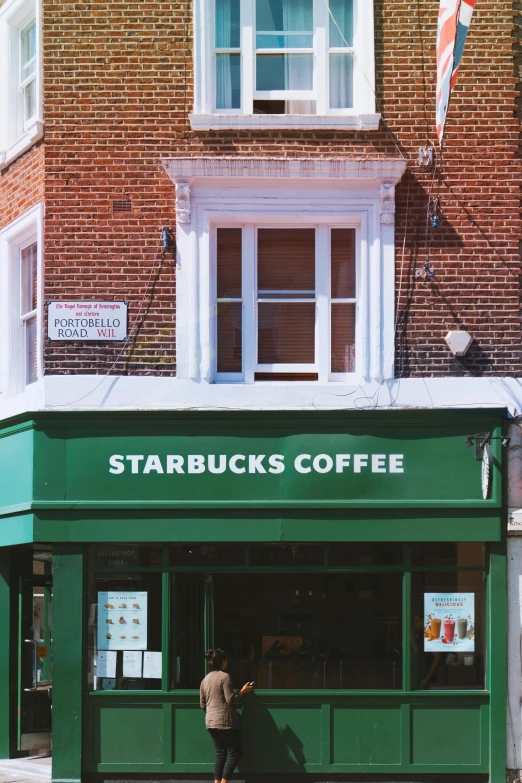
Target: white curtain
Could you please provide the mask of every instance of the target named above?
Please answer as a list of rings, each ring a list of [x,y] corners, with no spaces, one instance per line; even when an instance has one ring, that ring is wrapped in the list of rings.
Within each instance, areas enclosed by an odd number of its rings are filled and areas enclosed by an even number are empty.
[[[238,108],[233,106],[233,81],[236,69],[233,68],[234,57],[238,59],[239,55],[227,54],[216,54],[216,108],[221,109]],[[239,4],[234,0],[216,0],[216,48],[231,48],[239,45],[239,41],[232,40],[232,33],[233,13],[239,14]]]
[[[335,109],[353,108],[353,56],[348,54],[329,54],[329,80],[330,108]],[[329,0],[330,13],[329,18],[329,47],[353,47],[353,0]]]
[[[330,104],[331,109],[353,108],[353,59],[352,55],[338,54],[329,54],[329,82]]]
[[[285,55],[285,88],[292,90],[309,90],[313,88],[313,55],[296,55]],[[306,32],[313,36],[313,9],[312,0],[282,0],[283,22],[284,31]],[[315,114],[315,101],[287,101],[285,108],[286,114]],[[287,36],[286,45],[302,47],[304,43],[294,36]]]

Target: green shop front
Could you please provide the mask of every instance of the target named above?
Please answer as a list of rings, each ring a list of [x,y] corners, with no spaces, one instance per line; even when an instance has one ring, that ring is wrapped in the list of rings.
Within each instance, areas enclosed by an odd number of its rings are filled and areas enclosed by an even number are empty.
[[[54,782],[73,783],[82,779],[212,780],[213,749],[199,705],[199,682],[205,674],[203,652],[212,645],[225,648],[236,686],[253,679],[257,688],[241,705],[244,752],[238,778],[294,774],[317,780],[477,780],[506,781],[506,575],[504,530],[502,410],[272,413],[184,413],[38,414],[4,422],[0,434],[0,615],[4,632],[0,638],[0,758],[30,755],[52,745]]]

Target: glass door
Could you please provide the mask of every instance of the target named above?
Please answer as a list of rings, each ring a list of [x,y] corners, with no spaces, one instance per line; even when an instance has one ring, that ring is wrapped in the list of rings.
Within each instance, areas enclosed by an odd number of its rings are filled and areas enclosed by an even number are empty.
[[[52,649],[52,576],[48,574],[35,574],[27,577],[21,577],[19,587],[19,684],[18,750],[36,753],[51,749]]]

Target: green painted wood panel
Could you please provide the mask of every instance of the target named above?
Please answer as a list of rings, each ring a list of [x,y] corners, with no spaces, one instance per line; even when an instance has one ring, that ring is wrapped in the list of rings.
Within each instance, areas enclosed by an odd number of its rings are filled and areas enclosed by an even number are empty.
[[[85,624],[85,587],[83,546],[76,544],[71,545],[57,544],[53,548],[53,707],[52,718],[53,740],[53,783],[64,781],[80,781],[82,772],[82,744],[83,654],[84,649],[83,638]]]
[[[384,765],[388,768],[392,766],[401,764],[401,705],[392,706],[368,707],[362,709],[358,707],[350,708],[346,706],[339,707],[333,706],[331,718],[332,724],[331,732],[332,758],[333,765],[346,764],[378,766]]]
[[[485,693],[452,694],[447,692],[387,693],[283,692],[264,691],[246,699],[242,711],[244,751],[239,773],[286,772],[425,774],[430,773],[484,773],[488,771],[489,729],[489,695]],[[89,728],[84,747],[84,772],[130,772],[196,773],[213,774],[213,746],[206,730],[197,692],[182,691],[167,694],[97,693],[86,696],[86,720]],[[134,731],[141,732],[133,750],[128,750],[128,736],[135,737]],[[140,750],[146,738],[147,749]]]
[[[154,764],[163,765],[163,706],[159,704],[121,706],[104,705],[96,715],[95,739],[93,751],[95,764],[114,765],[123,768],[127,765],[147,765]]]
[[[176,704],[171,706],[172,716],[172,751],[170,757],[171,763],[175,765],[200,766],[200,765],[213,766],[214,758],[214,748],[211,738],[205,730],[205,720],[204,715],[198,703],[193,702],[188,704]]]
[[[443,707],[439,705],[433,707],[416,705],[412,707],[411,752],[411,760],[413,765],[427,765],[443,768],[449,765],[480,765],[482,743],[480,706],[459,706]]]
[[[6,509],[33,500],[33,466],[34,448],[32,424],[29,422],[16,428],[9,428],[4,431],[0,430],[0,507]]]
[[[312,768],[316,765],[321,766],[324,762],[322,758],[322,718],[320,700],[313,704],[307,703],[307,699],[281,699],[280,703],[267,703],[253,695],[245,704],[243,712],[244,767],[252,771],[269,771],[276,768],[282,771],[297,772]]]

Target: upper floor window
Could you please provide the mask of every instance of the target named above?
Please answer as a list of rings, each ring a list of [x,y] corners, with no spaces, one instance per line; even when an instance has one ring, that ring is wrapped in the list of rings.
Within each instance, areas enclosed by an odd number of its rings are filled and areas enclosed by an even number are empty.
[[[277,227],[248,225],[242,228],[217,227],[215,232],[216,254],[216,380],[338,380],[356,371],[357,298],[357,229],[342,224],[333,226],[326,223],[311,227],[295,226]]]
[[[39,293],[41,277],[42,217],[42,206],[38,205],[30,210],[0,233],[0,321],[1,325],[0,352],[0,392],[7,394],[17,394],[38,380],[42,373],[41,350],[41,298]]]
[[[373,45],[373,3],[369,0],[200,0],[195,10],[212,24],[196,25],[196,89],[195,112],[190,118],[194,127],[345,127],[376,128],[380,117],[375,114]]]
[[[43,118],[41,94],[40,36],[40,0],[7,0],[0,8],[0,169],[7,165],[43,136]]]
[[[20,306],[20,325],[22,332],[20,339],[23,358],[23,373],[26,385],[36,382],[38,375],[37,357],[38,359],[37,343],[37,242],[31,242],[30,244],[21,248],[19,254],[20,288],[19,292]]]

